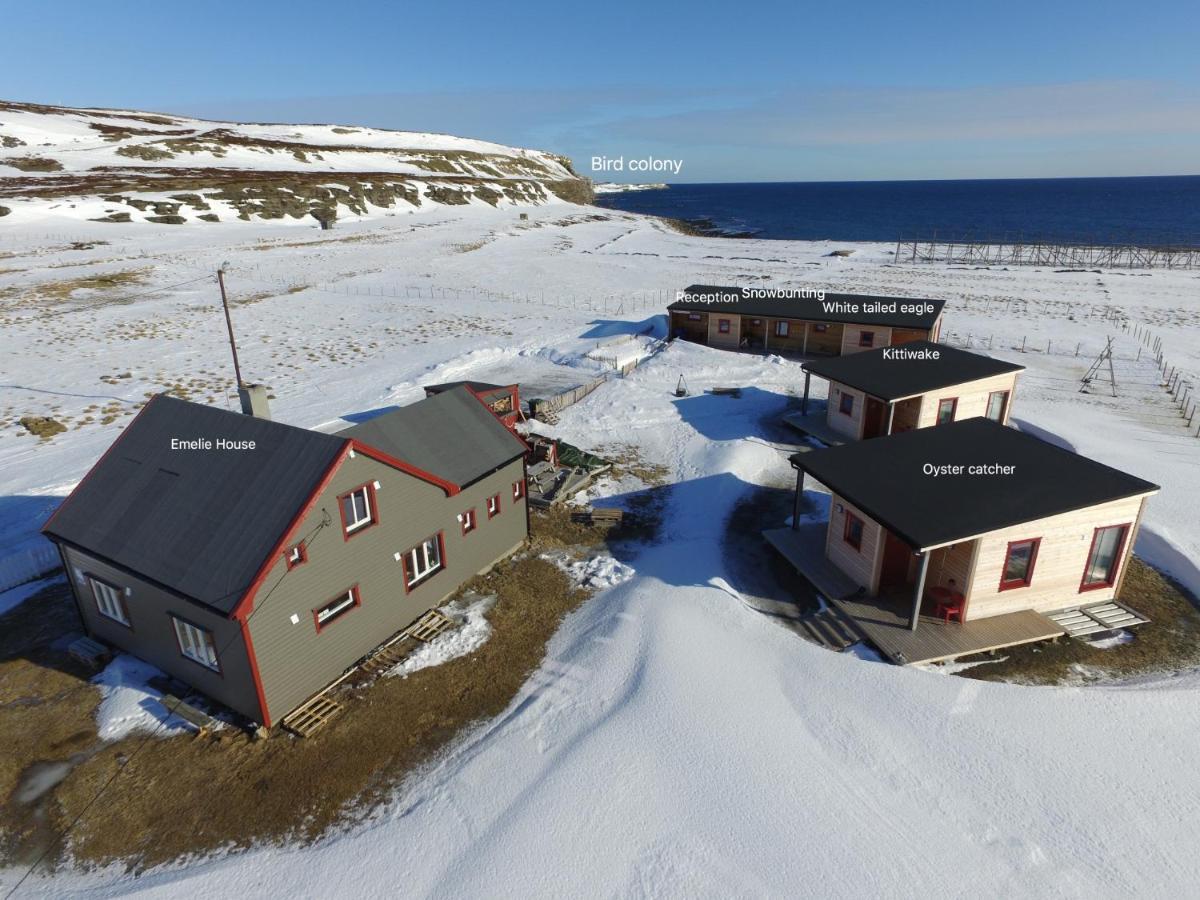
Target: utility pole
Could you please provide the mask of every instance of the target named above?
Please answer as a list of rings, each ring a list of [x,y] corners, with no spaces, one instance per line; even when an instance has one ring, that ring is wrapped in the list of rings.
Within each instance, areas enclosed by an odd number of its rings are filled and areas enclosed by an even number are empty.
[[[241,374],[236,344],[225,286],[223,277],[225,269],[228,264],[223,262],[217,271],[217,275],[232,354],[237,387],[240,391],[244,387],[244,383]]]

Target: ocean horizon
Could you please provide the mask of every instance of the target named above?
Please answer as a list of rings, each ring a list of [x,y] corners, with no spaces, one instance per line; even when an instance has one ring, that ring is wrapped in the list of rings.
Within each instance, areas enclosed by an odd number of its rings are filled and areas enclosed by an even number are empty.
[[[805,240],[894,241],[906,238],[1077,243],[1200,247],[1200,175],[1066,178],[1024,178],[940,180],[671,184],[665,188],[598,195],[597,206],[682,220],[707,233],[726,236]]]

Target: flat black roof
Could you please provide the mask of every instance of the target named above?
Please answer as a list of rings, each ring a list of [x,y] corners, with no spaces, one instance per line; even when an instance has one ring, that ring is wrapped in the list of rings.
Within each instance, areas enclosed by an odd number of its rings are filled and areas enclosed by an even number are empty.
[[[945,301],[933,299],[851,294],[826,293],[823,300],[792,295],[786,290],[772,290],[700,285],[692,285],[685,289],[684,296],[669,305],[668,309],[674,311],[693,311],[801,319],[811,321],[923,329],[930,330],[941,314]],[[882,305],[888,309],[870,312],[865,310],[866,305]],[[921,311],[902,312],[900,308],[921,306]]]
[[[922,394],[933,390],[1023,370],[1025,366],[927,341],[915,341],[896,346],[806,362],[801,368],[823,378],[856,388],[883,400],[893,400]],[[937,353],[937,359],[919,357],[924,353]]]
[[[355,439],[459,486],[468,485],[525,453],[528,448],[478,398],[462,385],[368,420],[338,433],[339,437]]]
[[[1002,528],[1158,490],[1159,486],[985,418],[975,418],[791,456],[792,463],[862,510],[917,550],[950,543]],[[935,477],[924,472],[926,464],[968,466],[994,463],[1016,467],[1011,475],[948,475]]]
[[[46,532],[226,614],[232,611],[279,540],[346,444],[346,439],[157,394],[146,405],[49,521]],[[216,441],[254,442],[254,449],[219,449]],[[211,449],[183,449],[196,440],[212,442]]]

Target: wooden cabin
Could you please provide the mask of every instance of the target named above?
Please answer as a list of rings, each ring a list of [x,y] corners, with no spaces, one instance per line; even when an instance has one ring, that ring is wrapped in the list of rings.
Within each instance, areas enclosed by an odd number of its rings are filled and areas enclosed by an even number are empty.
[[[791,528],[768,531],[764,536],[895,662],[927,661],[1063,635],[1064,631],[1048,615],[1114,601],[1118,597],[1148,498],[1160,489],[1155,485],[981,416],[975,418],[791,456],[797,475],[796,507]],[[827,520],[805,521],[802,501],[805,474],[824,485],[831,495]]]
[[[680,292],[677,300],[668,306],[669,336],[724,349],[808,356],[838,356],[922,340],[938,340],[944,301],[940,300],[828,293],[819,298],[794,290],[772,290],[694,285]]]
[[[474,381],[458,381],[442,384],[424,386],[426,397],[431,397],[463,386],[479,399],[507,426],[511,428],[516,425],[519,418],[520,407],[519,386],[515,384],[503,385]]]
[[[829,382],[827,406],[821,421],[829,431],[845,439],[860,440],[981,416],[1008,425],[1021,365],[927,341],[915,341],[898,348],[890,347],[828,359],[810,360],[803,365],[805,378],[800,420],[788,419],[790,423],[804,429],[800,422],[809,415],[810,377],[815,374]]]

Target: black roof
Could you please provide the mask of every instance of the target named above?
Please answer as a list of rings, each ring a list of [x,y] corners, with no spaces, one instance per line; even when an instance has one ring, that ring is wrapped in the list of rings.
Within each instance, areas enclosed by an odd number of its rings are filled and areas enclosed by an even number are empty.
[[[852,294],[825,293],[824,299],[790,296],[787,291],[777,291],[701,285],[692,285],[685,289],[683,296],[667,307],[674,311],[696,311],[793,318],[812,321],[900,327],[930,330],[941,314],[945,300]],[[864,305],[879,304],[896,305],[896,311],[865,312]],[[921,304],[926,308],[921,312],[899,312],[900,305]],[[839,309],[832,304],[851,304],[856,310]],[[748,296],[747,290],[754,290],[756,295]]]
[[[487,393],[500,390],[506,390],[513,385],[503,385],[477,381],[464,380],[440,384],[428,385],[423,386],[427,396],[444,392],[465,386],[476,393]]]
[[[228,615],[250,586],[256,574],[346,443],[346,439],[160,395],[147,404],[49,521],[44,531]],[[172,449],[172,440],[254,441],[254,449],[204,450]]]
[[[1025,366],[927,341],[915,341],[896,346],[806,362],[801,368],[824,378],[856,388],[883,400],[894,400],[917,395],[941,388],[1012,372],[1024,370]],[[937,352],[938,359],[911,358],[910,353]]]
[[[457,387],[371,419],[340,432],[339,436],[355,439],[459,486],[470,484],[525,453],[526,445],[498,420],[480,400],[464,387]]]
[[[918,550],[941,545],[1013,525],[1155,491],[1159,486],[984,418],[975,418],[791,456],[792,463],[859,508]],[[967,475],[933,477],[923,472],[925,464],[967,466],[991,463],[1016,466],[1012,475]]]

